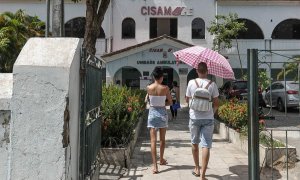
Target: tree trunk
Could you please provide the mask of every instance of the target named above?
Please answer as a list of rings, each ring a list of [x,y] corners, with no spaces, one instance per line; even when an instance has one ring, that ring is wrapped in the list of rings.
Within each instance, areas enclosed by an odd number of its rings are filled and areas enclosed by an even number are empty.
[[[95,55],[96,51],[95,47],[97,38],[100,32],[101,25],[103,21],[106,11],[110,2],[110,0],[86,0],[86,22],[84,39],[83,46],[87,51],[90,55],[91,54]],[[101,2],[100,7],[99,6],[99,2]]]
[[[243,78],[244,75],[242,65],[240,54],[239,49],[237,38],[235,38],[237,46],[237,50],[240,64],[241,71],[241,75],[243,79],[244,77]]]
[[[64,34],[64,0],[53,0],[52,21],[52,36],[55,37],[62,37]]]

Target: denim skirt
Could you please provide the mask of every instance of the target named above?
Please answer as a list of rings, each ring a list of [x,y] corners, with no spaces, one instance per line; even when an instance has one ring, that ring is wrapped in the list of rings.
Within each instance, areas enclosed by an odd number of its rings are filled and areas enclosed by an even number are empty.
[[[154,128],[158,129],[160,128],[164,128],[168,127],[168,116],[167,111],[165,107],[150,107],[149,109],[148,120],[147,127],[150,128]]]

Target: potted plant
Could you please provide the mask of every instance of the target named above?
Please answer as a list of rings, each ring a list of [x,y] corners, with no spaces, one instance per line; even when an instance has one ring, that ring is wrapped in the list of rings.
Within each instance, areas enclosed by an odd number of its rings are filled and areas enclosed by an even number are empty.
[[[139,90],[113,85],[103,86],[103,96],[101,107],[102,117],[101,140],[101,147],[100,162],[104,163],[117,165],[127,167],[129,164],[131,153],[135,144],[139,130],[141,126],[144,112],[145,112],[145,107],[144,98],[147,93],[143,90]]]
[[[232,143],[238,145],[236,146],[245,152],[248,153],[248,139],[247,141],[248,133],[248,129],[247,102],[240,102],[236,99],[231,99],[229,100],[223,100],[223,101],[218,110],[218,119],[216,127],[217,127],[216,131],[224,138],[228,139]],[[273,138],[273,140],[271,139],[270,134],[265,128],[265,121],[261,118],[258,123],[259,123],[260,133],[259,137],[260,145],[260,161],[262,166],[271,166],[272,164],[271,155],[273,150],[273,163],[281,158],[285,155],[286,151],[285,144]],[[288,146],[289,162],[296,162],[296,148]]]

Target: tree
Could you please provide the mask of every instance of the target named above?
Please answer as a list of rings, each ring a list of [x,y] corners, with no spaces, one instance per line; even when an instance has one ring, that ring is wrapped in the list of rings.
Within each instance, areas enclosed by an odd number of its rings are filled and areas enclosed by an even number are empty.
[[[64,35],[64,0],[53,0],[52,9],[52,36],[55,37],[63,37]]]
[[[25,14],[25,12],[19,9],[15,14],[10,12],[5,12],[0,15],[0,72],[5,73],[12,72],[13,65],[26,41],[31,37],[44,36],[44,23],[35,16],[33,17]]]
[[[215,37],[213,41],[214,50],[220,51],[221,50],[225,48],[231,48],[232,46],[232,39],[235,39],[237,44],[237,48],[241,71],[242,77],[243,75],[242,64],[240,56],[237,38],[239,34],[239,32],[244,31],[248,30],[247,29],[244,22],[242,22],[238,21],[238,16],[235,12],[234,14],[230,13],[229,14],[228,16],[222,15],[217,15],[215,16],[216,20],[211,22],[211,26],[207,28],[211,35],[214,35]]]
[[[108,8],[109,3],[110,5],[110,0],[86,0],[86,22],[84,39],[83,46],[87,51],[89,53],[95,55],[96,51],[95,47],[97,38],[100,33],[100,28],[104,19],[104,16]],[[75,2],[81,1],[79,0],[72,0]]]
[[[285,70],[285,72],[283,68],[277,75],[277,80],[283,79],[285,73],[285,76],[294,75],[294,79],[292,80],[297,81],[299,77],[297,76],[299,65],[300,61],[300,57],[299,56],[295,56],[297,57],[294,57],[292,62],[287,62],[289,63],[284,64]]]

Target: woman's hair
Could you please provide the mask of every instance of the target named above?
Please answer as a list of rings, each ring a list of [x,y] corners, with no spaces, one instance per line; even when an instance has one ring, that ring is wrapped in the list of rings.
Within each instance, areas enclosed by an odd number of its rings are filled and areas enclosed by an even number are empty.
[[[163,71],[161,67],[155,67],[155,68],[152,73],[153,76],[155,80],[157,80],[161,78],[162,76],[163,78]]]

